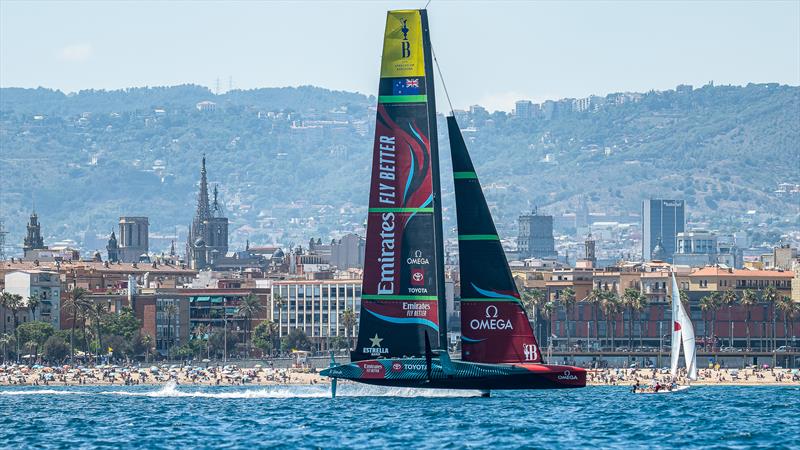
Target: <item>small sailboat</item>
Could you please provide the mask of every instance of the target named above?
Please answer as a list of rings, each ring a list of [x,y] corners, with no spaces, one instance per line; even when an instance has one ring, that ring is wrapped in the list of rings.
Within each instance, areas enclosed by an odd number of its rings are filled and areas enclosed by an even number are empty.
[[[460,258],[462,351],[461,360],[451,359],[447,351],[447,322],[445,292],[441,194],[433,74],[427,10],[389,11],[385,31],[375,133],[358,338],[349,363],[339,365],[334,361],[320,374],[331,378],[334,397],[338,378],[370,384],[403,387],[481,390],[487,397],[491,389],[541,389],[585,387],[587,371],[577,367],[545,364],[513,279],[480,184],[455,118],[447,117],[454,176]]]
[[[690,385],[677,385],[676,381],[679,367],[681,346],[683,349],[687,375],[689,380],[697,380],[697,371],[695,337],[692,322],[683,305],[680,298],[680,290],[674,272],[671,274],[672,282],[672,316],[673,326],[672,337],[670,374],[674,384],[658,390],[650,390],[636,391],[636,393],[651,394],[660,394],[680,391],[689,389]]]

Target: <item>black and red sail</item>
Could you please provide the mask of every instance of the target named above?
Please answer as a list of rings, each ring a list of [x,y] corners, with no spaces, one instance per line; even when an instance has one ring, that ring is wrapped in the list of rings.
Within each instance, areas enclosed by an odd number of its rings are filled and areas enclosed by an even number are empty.
[[[424,354],[426,340],[437,347],[444,325],[440,320],[443,290],[441,219],[435,113],[432,76],[430,72],[430,49],[425,11],[411,10],[407,11],[390,11],[387,17],[376,120],[367,229],[365,264],[362,292],[358,342],[350,357],[355,361],[387,357],[418,356]]]
[[[542,363],[542,356],[509,268],[508,263],[472,162],[455,118],[451,116],[447,120],[454,176],[458,232],[461,296],[462,359],[466,361],[492,363]]]

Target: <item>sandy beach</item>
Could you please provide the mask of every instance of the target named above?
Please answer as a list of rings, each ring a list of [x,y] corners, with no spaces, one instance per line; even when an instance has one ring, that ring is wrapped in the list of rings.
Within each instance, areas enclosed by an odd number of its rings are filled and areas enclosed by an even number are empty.
[[[234,365],[205,367],[173,365],[72,367],[68,366],[51,367],[43,366],[8,365],[0,367],[0,386],[22,386],[131,385],[154,385],[170,383],[181,385],[230,386],[255,385],[308,385],[329,383],[328,379],[319,375],[314,369],[256,367],[252,368],[240,368]],[[721,369],[699,369],[697,381],[691,381],[693,385],[800,385],[800,371],[796,369],[773,369],[769,368]],[[590,369],[587,379],[587,385],[632,385],[636,383],[649,384],[655,381],[666,383],[670,378],[668,371],[654,369]],[[679,384],[687,384],[689,380],[681,373],[678,380]]]
[[[693,381],[688,380],[684,371],[678,371],[678,384],[707,385],[734,385],[738,386],[757,385],[800,385],[800,369],[788,369],[756,368],[734,369],[721,368],[719,369],[699,369],[697,380]],[[650,384],[657,381],[663,384],[669,382],[671,377],[667,370],[659,369],[600,369],[596,370],[590,370],[587,379],[587,385],[632,385],[638,382],[642,384]]]

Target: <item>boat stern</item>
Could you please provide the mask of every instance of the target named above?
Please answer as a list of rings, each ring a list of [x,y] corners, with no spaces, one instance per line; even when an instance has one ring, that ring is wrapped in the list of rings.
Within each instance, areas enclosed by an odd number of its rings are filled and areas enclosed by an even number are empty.
[[[579,367],[562,365],[526,364],[521,367],[538,375],[538,377],[549,381],[555,388],[580,388],[586,386],[587,378],[587,370]]]

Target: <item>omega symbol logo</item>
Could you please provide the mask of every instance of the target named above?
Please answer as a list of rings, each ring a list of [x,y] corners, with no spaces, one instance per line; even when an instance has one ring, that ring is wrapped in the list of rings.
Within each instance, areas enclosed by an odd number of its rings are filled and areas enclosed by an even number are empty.
[[[485,313],[485,317],[488,318],[497,318],[498,312],[498,308],[494,305],[490,305],[486,308]]]

